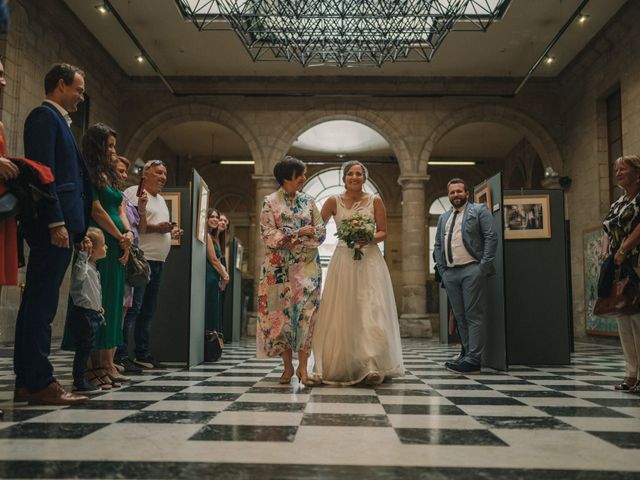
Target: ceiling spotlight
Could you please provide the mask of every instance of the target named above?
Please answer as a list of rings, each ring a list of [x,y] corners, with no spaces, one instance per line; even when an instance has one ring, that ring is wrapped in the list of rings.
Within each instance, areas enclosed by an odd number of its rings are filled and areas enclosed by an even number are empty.
[[[555,57],[549,56],[547,56],[544,61],[545,61],[546,64],[549,65],[553,64],[555,61]]]
[[[135,58],[136,61],[141,64],[144,63],[145,59],[146,58],[142,55],[136,55]]]
[[[105,15],[108,13],[109,13],[109,11],[107,7],[104,3],[96,5],[94,7],[100,14]]]
[[[590,16],[585,14],[581,14],[578,18],[578,22],[581,24],[583,24],[587,22],[589,20]]]

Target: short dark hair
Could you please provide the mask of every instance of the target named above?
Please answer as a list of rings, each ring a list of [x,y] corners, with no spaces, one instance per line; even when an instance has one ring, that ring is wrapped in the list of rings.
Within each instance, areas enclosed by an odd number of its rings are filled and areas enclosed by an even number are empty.
[[[463,184],[464,186],[464,190],[467,192],[469,192],[468,184],[467,183],[464,179],[458,178],[452,178],[447,184],[447,192],[449,187],[449,186],[453,184]]]
[[[65,85],[70,85],[73,83],[76,73],[85,78],[85,73],[78,67],[65,63],[60,63],[53,66],[45,76],[44,81],[45,94],[48,94],[54,91],[60,79],[64,81]]]
[[[285,180],[291,180],[294,175],[299,176],[305,172],[306,166],[302,161],[292,156],[286,156],[283,160],[279,161],[274,167],[273,172],[275,178],[281,187],[283,185]]]

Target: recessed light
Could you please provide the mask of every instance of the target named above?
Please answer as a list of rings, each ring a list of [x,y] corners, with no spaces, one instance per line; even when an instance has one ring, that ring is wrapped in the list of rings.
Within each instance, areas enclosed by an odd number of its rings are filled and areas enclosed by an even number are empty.
[[[252,160],[221,160],[219,165],[252,165],[256,163]]]
[[[585,14],[581,14],[578,18],[578,22],[581,24],[583,24],[587,22],[589,20],[590,16]]]
[[[145,59],[146,58],[142,55],[137,55],[136,54],[135,59],[138,63],[144,63]]]
[[[544,61],[545,61],[546,64],[549,65],[553,64],[555,61],[555,57],[549,56],[547,56]]]
[[[109,13],[109,11],[105,4],[103,3],[104,4],[99,4],[94,7],[100,14],[105,15]]]
[[[475,161],[458,161],[452,160],[450,161],[431,161],[430,160],[429,165],[436,166],[475,166],[477,162]]]

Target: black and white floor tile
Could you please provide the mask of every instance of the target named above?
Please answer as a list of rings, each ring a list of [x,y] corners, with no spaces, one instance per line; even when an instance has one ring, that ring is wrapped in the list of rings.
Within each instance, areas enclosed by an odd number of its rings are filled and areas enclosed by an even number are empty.
[[[620,348],[578,343],[570,366],[514,366],[507,372],[484,371],[476,376],[459,376],[449,373],[442,364],[456,354],[457,348],[417,339],[403,340],[406,377],[376,387],[303,387],[294,379],[291,385],[280,385],[277,381],[282,371],[279,360],[256,360],[253,343],[246,341],[228,345],[221,361],[188,369],[175,365],[163,371],[146,371],[121,388],[94,397],[87,403],[72,407],[33,407],[12,402],[13,378],[10,348],[0,349],[0,406],[5,412],[0,421],[0,478],[262,478],[324,478],[549,479],[640,479],[640,396],[613,391],[612,387],[624,374]],[[61,383],[70,385],[71,354],[56,351],[51,357]]]

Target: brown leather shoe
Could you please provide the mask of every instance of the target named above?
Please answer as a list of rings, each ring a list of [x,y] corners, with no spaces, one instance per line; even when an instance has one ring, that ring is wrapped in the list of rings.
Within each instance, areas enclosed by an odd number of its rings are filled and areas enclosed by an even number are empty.
[[[53,382],[43,389],[32,394],[28,402],[31,405],[72,405],[84,402],[88,399],[88,397],[66,392],[59,383]]]
[[[28,401],[30,397],[30,393],[26,387],[15,387],[14,391],[13,400],[13,401],[17,403],[26,402]]]

